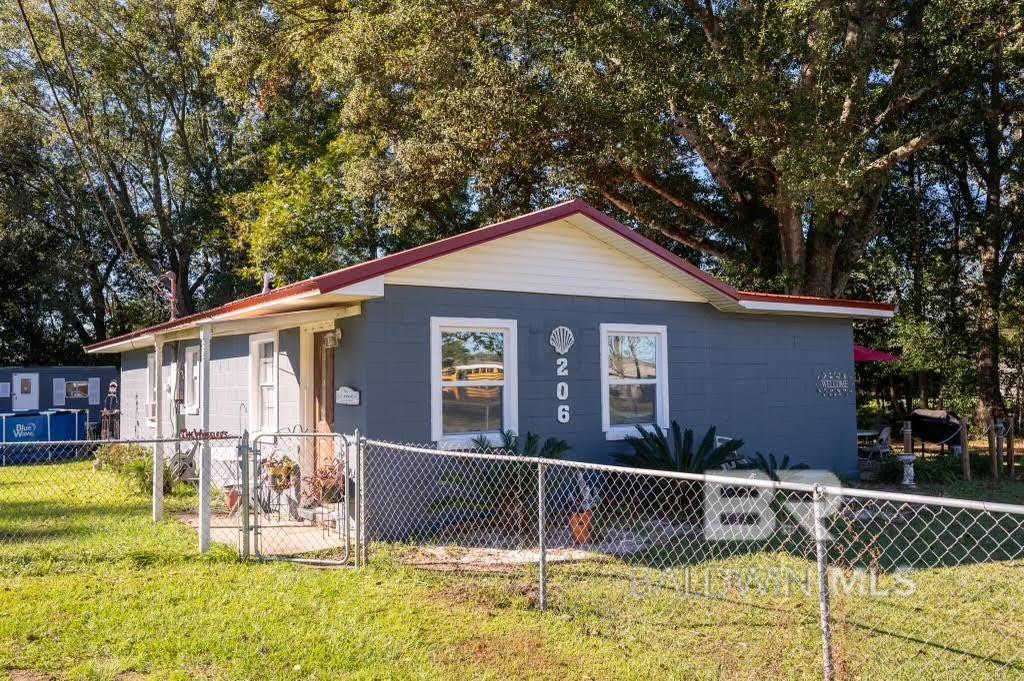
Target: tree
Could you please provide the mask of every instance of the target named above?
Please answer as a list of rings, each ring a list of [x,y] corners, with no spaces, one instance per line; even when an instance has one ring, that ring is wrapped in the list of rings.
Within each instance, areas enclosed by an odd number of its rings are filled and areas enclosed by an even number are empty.
[[[1024,238],[1024,187],[1022,175],[1024,116],[1007,113],[999,116],[986,118],[961,130],[948,145],[949,151],[944,160],[954,186],[959,208],[965,218],[977,252],[979,268],[977,320],[978,346],[977,364],[979,399],[977,414],[982,423],[1006,414],[1000,380],[1002,335],[1001,330],[1005,292],[1012,266],[1018,262]],[[1003,49],[999,46],[968,88],[968,95],[990,110],[1002,110],[1004,101],[1015,101],[1024,96],[1024,74],[1007,60]]]
[[[568,193],[582,193],[616,209],[636,226],[718,261],[738,262],[747,279],[795,293],[841,295],[867,244],[878,234],[877,208],[894,168],[968,126],[1022,107],[1017,96],[996,102],[964,95],[963,83],[998,51],[1020,65],[1021,11],[994,0],[921,2],[723,3],[679,2],[569,3],[428,2],[325,4],[278,0],[258,14],[278,49],[264,60],[263,85],[274,84],[282,50],[310,74],[322,93],[345,102],[335,133],[374,140],[372,160],[348,164],[348,188],[357,195],[386,189],[391,204],[408,207],[468,186],[481,202],[506,215]],[[370,161],[374,172],[358,173]]]
[[[93,209],[101,214],[119,251],[127,255],[129,266],[144,287],[168,286],[163,274],[169,270],[180,283],[177,314],[194,311],[200,297],[234,296],[233,257],[218,203],[222,194],[244,188],[249,176],[236,159],[236,134],[239,116],[215,92],[207,69],[213,46],[194,39],[188,23],[203,19],[181,11],[177,3],[163,1],[150,3],[20,0],[0,11],[0,34],[9,48],[3,52],[3,69],[7,83],[1,96],[14,99],[59,139],[50,142],[72,151],[87,193],[93,195]]]
[[[152,308],[160,308],[151,291],[137,289],[123,253],[119,252],[94,198],[82,183],[83,174],[71,150],[59,143],[47,143],[47,135],[36,116],[0,96],[0,250],[8,266],[3,297],[8,310],[0,322],[8,339],[7,363],[45,363],[55,361],[86,361],[80,347],[123,331],[140,322],[158,320],[154,317],[139,316],[135,302],[139,297]]]

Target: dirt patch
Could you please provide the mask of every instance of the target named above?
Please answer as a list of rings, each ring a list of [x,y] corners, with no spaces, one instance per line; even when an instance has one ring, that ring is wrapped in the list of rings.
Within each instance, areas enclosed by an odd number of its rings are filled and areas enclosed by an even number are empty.
[[[530,678],[540,676],[560,676],[564,678],[571,676],[568,662],[554,657],[544,649],[542,640],[531,632],[506,636],[480,636],[464,641],[453,649],[452,655],[459,658],[471,660],[499,674],[513,678]]]
[[[52,681],[54,677],[43,673],[31,670],[9,670],[9,677],[10,681]]]
[[[473,572],[502,573],[514,571],[527,566],[536,565],[539,561],[539,551],[491,548],[439,547],[419,547],[402,555],[401,559],[403,563],[424,569],[442,572]],[[600,559],[601,555],[580,549],[564,548],[557,548],[546,551],[547,563],[577,562]]]

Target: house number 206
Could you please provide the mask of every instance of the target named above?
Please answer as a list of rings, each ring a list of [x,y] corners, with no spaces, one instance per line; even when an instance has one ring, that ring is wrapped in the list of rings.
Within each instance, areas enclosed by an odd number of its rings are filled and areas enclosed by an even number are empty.
[[[568,377],[568,360],[565,356],[574,343],[574,337],[570,329],[565,326],[558,326],[550,334],[549,343],[560,356],[556,358],[555,365],[557,378]],[[568,423],[570,419],[570,406],[566,402],[569,396],[569,387],[567,381],[559,380],[556,385],[556,397],[559,402],[556,409],[556,418],[559,423]]]
[[[557,405],[556,416],[559,423],[568,423],[570,420],[570,405],[563,402],[569,398],[569,387],[567,381],[559,381],[556,385],[556,398],[563,403]],[[556,376],[561,377],[568,377],[568,359],[564,357],[558,357],[556,360]]]

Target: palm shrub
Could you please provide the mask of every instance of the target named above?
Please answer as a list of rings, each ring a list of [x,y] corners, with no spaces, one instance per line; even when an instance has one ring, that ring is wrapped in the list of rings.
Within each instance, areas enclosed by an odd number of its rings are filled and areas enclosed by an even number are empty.
[[[738,458],[737,452],[743,444],[742,440],[730,440],[719,446],[715,445],[716,429],[713,425],[706,433],[695,451],[694,446],[694,431],[690,429],[682,430],[678,422],[673,421],[667,432],[656,425],[651,431],[637,426],[638,436],[629,436],[624,439],[633,448],[632,452],[612,455],[616,461],[632,467],[686,473],[703,473],[708,470],[719,469]]]
[[[789,455],[784,455],[781,460],[777,459],[774,454],[770,453],[766,456],[759,452],[756,452],[753,461],[753,466],[755,469],[765,473],[769,478],[775,481],[779,481],[778,471],[785,470],[804,470],[809,469],[807,465],[802,463],[798,464],[791,464]]]
[[[429,505],[431,513],[443,515],[463,528],[485,526],[499,529],[511,536],[519,536],[536,530],[537,471],[535,466],[526,463],[467,460],[458,462],[454,470],[440,478],[442,495]],[[486,436],[474,440],[475,450],[482,453],[503,455],[520,458],[543,458],[556,460],[561,458],[572,448],[566,441],[556,438],[543,439],[532,431],[521,437],[509,430],[501,434],[501,443],[494,446]]]
[[[681,473],[702,474],[709,470],[716,470],[739,459],[738,452],[744,441],[735,439],[716,446],[716,428],[712,425],[696,447],[693,429],[684,429],[674,420],[667,431],[658,426],[651,429],[637,427],[638,435],[625,438],[633,451],[612,455],[616,462],[631,467]],[[697,481],[657,478],[647,483],[651,493],[645,496],[654,508],[667,504],[674,508],[679,508],[687,517],[700,516],[703,485]]]

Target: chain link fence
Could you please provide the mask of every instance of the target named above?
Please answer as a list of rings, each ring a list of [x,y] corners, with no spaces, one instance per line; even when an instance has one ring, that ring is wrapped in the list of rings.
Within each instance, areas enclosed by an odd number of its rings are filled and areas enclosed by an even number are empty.
[[[116,545],[107,537],[125,534],[108,531],[131,523],[146,528],[160,508],[197,527],[198,494],[197,489],[200,442],[175,439],[138,439],[134,440],[100,441],[95,440],[0,443],[0,561],[14,567],[42,555],[56,561],[76,562],[91,554],[115,560],[137,550],[138,546]],[[158,455],[164,461],[156,477],[163,488],[154,504],[154,461]],[[236,452],[238,443],[236,439],[212,444],[213,451],[219,455],[225,449]],[[226,477],[231,466],[226,464],[222,477]]]
[[[450,451],[331,434],[283,433],[254,439],[94,441],[8,444],[0,447],[0,571],[36,560],[76,562],[132,556],[139,546],[115,546],[105,539],[115,525],[136,524],[148,551],[161,535],[143,531],[160,515],[193,526],[201,542],[236,546],[241,557],[359,567],[372,558],[477,580],[570,618],[574,612],[597,613],[610,629],[632,617],[660,623],[669,638],[685,631],[695,653],[742,669],[764,669],[766,658],[785,676],[836,678],[1024,678],[1024,507],[845,488],[804,473],[776,472],[781,482],[747,470],[708,475],[651,471],[487,452]],[[162,481],[154,485],[153,460],[162,458]]]
[[[373,551],[425,569],[496,575],[544,608],[605,613],[611,622],[639,615],[664,620],[667,629],[708,630],[707,653],[721,659],[751,660],[751,668],[761,668],[767,654],[786,672],[834,678],[1024,678],[1024,507],[845,488],[807,472],[776,472],[783,482],[749,470],[701,476],[532,458],[496,452],[476,453],[364,440],[359,443],[365,465],[365,533]]]

